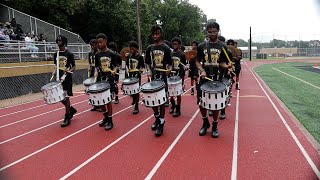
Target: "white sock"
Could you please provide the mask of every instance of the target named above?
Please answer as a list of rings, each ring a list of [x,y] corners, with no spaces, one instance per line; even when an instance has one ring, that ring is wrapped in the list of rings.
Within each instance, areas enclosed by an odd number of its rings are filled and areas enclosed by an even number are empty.
[[[160,123],[163,124],[164,122],[164,118],[158,118],[160,119]]]

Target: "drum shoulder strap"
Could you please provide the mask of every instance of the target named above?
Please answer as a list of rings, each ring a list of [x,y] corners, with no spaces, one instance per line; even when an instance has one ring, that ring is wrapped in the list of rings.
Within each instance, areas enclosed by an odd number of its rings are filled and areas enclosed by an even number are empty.
[[[151,69],[155,68],[154,67],[154,53],[153,52],[155,47],[153,46],[155,45],[151,45],[150,51],[151,55],[150,54],[151,58],[150,56],[151,60]]]

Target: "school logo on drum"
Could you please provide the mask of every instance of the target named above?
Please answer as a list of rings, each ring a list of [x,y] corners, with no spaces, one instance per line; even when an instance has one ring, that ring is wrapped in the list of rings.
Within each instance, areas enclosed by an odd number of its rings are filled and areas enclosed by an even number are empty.
[[[104,72],[106,72],[110,71],[111,59],[110,57],[101,57],[100,60],[103,73]]]
[[[59,67],[66,67],[67,63],[67,57],[63,56],[59,56]]]
[[[207,49],[204,49],[205,59],[205,63],[203,64],[208,65],[212,65],[218,63],[218,62],[220,55],[221,51],[218,49],[212,48],[211,50],[210,48],[210,53],[211,59],[209,60],[208,56]]]
[[[160,50],[154,50],[153,52],[154,56],[154,60],[156,67],[161,67],[163,66],[164,52]],[[152,54],[151,55],[152,57]]]
[[[179,64],[180,66],[180,58],[178,57],[172,57],[173,61],[173,69],[180,69]]]

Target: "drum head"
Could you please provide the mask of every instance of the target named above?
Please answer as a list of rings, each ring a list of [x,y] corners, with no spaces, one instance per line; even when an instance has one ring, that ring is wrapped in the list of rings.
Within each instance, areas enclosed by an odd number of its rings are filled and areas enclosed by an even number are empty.
[[[90,78],[86,79],[83,83],[84,86],[92,86],[90,85],[94,84],[94,78]]]
[[[223,83],[218,81],[211,81],[207,82],[201,85],[200,89],[205,92],[212,93],[219,93],[225,91],[226,87],[227,86]]]
[[[144,92],[156,92],[162,90],[165,86],[165,85],[164,81],[160,80],[157,80],[149,82],[143,84],[141,87],[141,91]]]
[[[106,90],[110,89],[110,84],[108,83],[103,82],[99,82],[99,83],[94,84],[89,87],[88,89],[88,93],[97,93],[102,92]]]
[[[183,80],[178,76],[173,76],[168,78],[168,82],[173,83],[178,83],[178,82]]]
[[[61,83],[59,82],[52,82],[48,84],[47,84],[43,86],[42,86],[41,90],[44,90],[51,89]]]
[[[229,86],[231,84],[230,80],[226,78],[222,78],[222,82],[227,86]]]
[[[133,77],[125,79],[123,81],[124,86],[125,85],[129,85],[134,84],[138,82],[139,82],[139,78]]]

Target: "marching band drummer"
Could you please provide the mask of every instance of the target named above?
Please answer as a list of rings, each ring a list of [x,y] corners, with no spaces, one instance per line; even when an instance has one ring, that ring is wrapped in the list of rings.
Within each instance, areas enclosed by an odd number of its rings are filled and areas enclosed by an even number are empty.
[[[186,63],[186,58],[184,52],[180,50],[181,43],[181,39],[177,37],[176,37],[172,39],[171,44],[172,42],[173,51],[171,52],[172,64],[173,64],[172,69],[172,70],[177,72],[174,74],[173,75],[179,76],[182,80],[182,85],[184,85],[185,69],[183,65],[187,64]],[[173,117],[177,117],[181,115],[181,95],[179,96],[177,96],[177,103],[176,105],[173,95],[170,100],[172,106],[169,112],[170,112],[171,115],[173,112]]]
[[[217,81],[218,75],[219,67],[227,68],[226,64],[227,60],[222,48],[227,49],[227,46],[219,41],[218,35],[220,28],[219,24],[215,22],[209,22],[206,26],[206,30],[208,34],[208,41],[202,43],[198,46],[197,53],[197,58],[196,65],[200,72],[202,78],[200,78],[199,87],[197,91],[198,98],[202,98],[201,97],[202,92],[200,86],[204,83],[208,81],[205,77],[209,77]],[[207,114],[207,110],[199,104],[200,113],[201,111],[203,121],[203,125],[200,130],[199,133],[200,136],[204,136],[206,134],[207,130],[210,126]],[[219,111],[216,109],[213,113],[212,131],[211,136],[216,139],[219,135],[218,130],[218,121]],[[202,62],[202,65],[199,63]]]
[[[110,85],[110,90],[112,94],[115,90],[115,83],[114,76],[117,71],[118,66],[116,54],[114,52],[107,48],[107,38],[105,34],[101,33],[96,36],[99,52],[96,54],[95,59],[95,65],[96,69],[94,77],[96,78],[96,76],[98,81],[107,80],[107,81]],[[105,126],[105,130],[107,131],[113,128],[112,113],[112,104],[110,101],[107,105],[107,110],[105,105],[100,106],[104,116],[104,118],[99,124],[100,127]]]
[[[119,103],[118,92],[119,92],[118,88],[119,76],[119,69],[118,67],[115,75],[114,73],[115,88],[114,95],[115,95],[114,99],[114,103],[117,104]],[[115,62],[117,62],[117,66],[120,67],[122,63],[122,60],[120,55],[117,51],[117,47],[115,43],[114,42],[111,42],[108,44],[108,48],[114,52],[116,56],[117,61]]]
[[[131,52],[128,57],[127,55],[126,68],[126,74],[129,74],[129,77],[135,77],[139,78],[139,85],[141,85],[141,74],[142,70],[144,67],[144,59],[142,55],[140,55],[138,51],[139,47],[138,43],[134,41],[131,41],[129,44],[130,52]],[[133,95],[132,94],[134,109],[133,114],[137,114],[139,111],[139,104],[140,94],[138,93]]]
[[[89,77],[93,77],[94,76],[95,68],[95,56],[98,51],[98,47],[97,44],[96,39],[91,39],[90,41],[91,51],[90,51],[88,56],[89,60],[88,62],[89,64],[88,69],[89,73]],[[99,109],[99,107],[97,106],[92,106],[94,107],[90,110],[93,111],[98,111]]]
[[[234,42],[234,46],[236,49],[236,54],[235,65],[236,81],[236,89],[239,90],[240,90],[239,83],[239,77],[241,70],[241,66],[242,52],[240,48],[238,48],[238,46],[237,42]]]
[[[193,85],[194,87],[194,81],[196,85],[198,84],[198,80],[199,74],[198,70],[195,64],[196,60],[196,56],[195,58],[192,58],[189,63],[190,63],[190,68],[189,75],[188,75],[191,79],[191,87],[192,87],[191,91],[191,95],[194,95],[194,90]],[[192,50],[196,51],[198,46],[198,42],[197,41],[193,41],[191,45],[192,46]]]
[[[59,79],[63,81],[62,84],[64,92],[65,90],[66,95],[66,99],[63,100],[62,103],[65,107],[66,112],[64,120],[61,124],[61,127],[65,127],[69,125],[71,120],[73,116],[77,111],[73,106],[72,108],[70,101],[69,96],[73,96],[72,87],[72,76],[71,71],[72,73],[75,69],[75,63],[74,56],[70,51],[66,49],[67,43],[67,39],[65,36],[59,35],[56,40],[56,42],[59,48],[58,52],[54,54],[54,64],[58,64],[59,70],[56,68],[53,72],[53,74],[54,74],[58,73],[57,71],[59,71]],[[62,79],[60,78],[63,78],[64,74],[66,78]]]
[[[149,72],[148,77],[152,77],[153,81],[154,79],[158,79],[160,78],[166,82],[167,78],[166,76],[170,74],[172,62],[170,52],[171,54],[171,51],[169,47],[163,42],[163,32],[162,28],[158,25],[153,25],[151,31],[154,44],[151,45],[146,49],[145,62],[147,66],[148,72]],[[155,134],[157,137],[162,135],[163,133],[163,129],[165,121],[164,117],[165,115],[165,106],[163,103],[162,105],[155,107],[153,107],[154,115],[156,119],[151,128],[152,130],[156,130]],[[168,70],[165,72],[159,71],[155,71],[155,68],[159,68]]]

